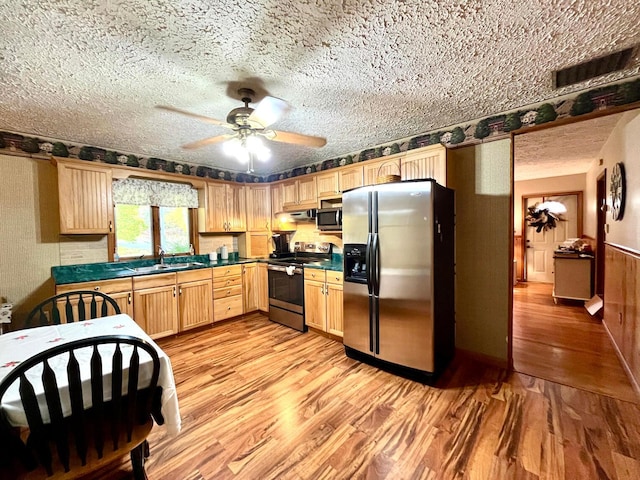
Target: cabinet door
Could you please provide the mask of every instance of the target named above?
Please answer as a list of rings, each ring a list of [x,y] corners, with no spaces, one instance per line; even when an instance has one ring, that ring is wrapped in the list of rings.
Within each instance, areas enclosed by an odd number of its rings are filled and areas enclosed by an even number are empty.
[[[340,193],[350,189],[359,187],[363,186],[363,166],[359,165],[341,170],[339,173],[339,187]]]
[[[203,190],[204,194],[204,198],[200,197],[200,207],[198,212],[199,232],[225,232],[227,225],[227,214],[226,185],[221,183],[208,183]]]
[[[326,283],[306,280],[304,286],[305,323],[309,326],[325,331],[326,331],[326,325],[325,321],[326,317],[326,304],[324,292]]]
[[[301,208],[317,208],[317,191],[316,176],[309,175],[301,177],[297,180],[298,184],[298,206]]]
[[[133,291],[124,292],[114,293],[109,294],[110,297],[115,300],[119,307],[122,314],[126,314],[133,318],[134,318],[133,297]]]
[[[433,145],[424,148],[408,151],[402,161],[402,180],[424,179],[431,178],[435,179],[440,185],[446,185],[446,148],[442,145]]]
[[[90,165],[77,165],[58,162],[58,177],[60,224],[60,234],[105,234],[113,232],[112,170],[97,168]]]
[[[226,199],[227,197],[227,231],[232,232],[243,232],[247,230],[246,209],[246,200],[245,187],[237,185],[232,185],[226,184],[227,192]]]
[[[280,184],[272,185],[270,190],[271,196],[272,231],[290,231],[296,229],[296,222],[290,222],[288,216],[282,213],[284,210],[284,188],[281,182]]]
[[[260,311],[267,312],[269,311],[269,303],[268,280],[268,272],[266,263],[258,263],[258,274],[257,278],[258,286],[258,308]]]
[[[243,277],[242,281],[243,297],[244,313],[249,313],[258,310],[259,296],[257,274],[258,272],[256,263],[243,264]]]
[[[173,334],[178,332],[177,304],[176,293],[176,285],[171,286],[164,286],[138,290],[134,291],[134,319],[145,331],[152,338],[159,338]]]
[[[326,285],[326,316],[327,332],[339,336],[343,336],[343,286],[341,285],[328,283]]]
[[[199,281],[183,283],[178,285],[180,332],[188,329],[203,325],[211,324],[213,320],[212,285],[212,280],[203,280]]]
[[[282,188],[282,201],[283,209],[289,209],[289,210],[297,208],[298,204],[298,183],[294,180],[290,180],[281,184]]]
[[[261,185],[257,186],[250,186],[246,188],[247,194],[247,231],[254,232],[266,232],[270,231],[271,217],[271,207],[270,190],[269,185]]]
[[[320,174],[316,175],[317,189],[317,197],[320,198],[330,197],[334,197],[340,193],[339,186],[339,176],[338,172],[329,172]]]
[[[400,175],[400,161],[399,157],[394,159],[384,160],[371,163],[367,162],[363,165],[364,185],[376,185],[378,177],[389,175]]]

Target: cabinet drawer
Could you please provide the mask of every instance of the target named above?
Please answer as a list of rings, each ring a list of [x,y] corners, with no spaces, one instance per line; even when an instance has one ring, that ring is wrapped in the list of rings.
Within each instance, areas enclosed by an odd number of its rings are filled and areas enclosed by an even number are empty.
[[[177,283],[181,283],[188,282],[204,280],[210,280],[212,277],[212,269],[208,268],[204,268],[202,269],[190,270],[177,272]]]
[[[237,276],[220,278],[216,279],[214,276],[213,287],[214,289],[225,288],[233,286],[242,286],[242,277],[239,275],[235,275]]]
[[[159,287],[166,286],[175,285],[176,281],[176,273],[166,273],[167,274],[144,275],[146,276],[133,277],[133,284],[134,290],[138,290],[142,289]]]
[[[57,294],[80,290],[88,290],[99,291],[106,294],[116,293],[130,291],[132,290],[132,281],[130,277],[122,279],[105,280],[93,282],[84,282],[60,285],[56,286],[56,292]]]
[[[326,282],[326,274],[324,269],[304,268],[304,280],[310,280],[322,282]]]
[[[213,268],[213,280],[218,279],[236,275],[241,275],[242,271],[242,265],[234,265],[230,266],[217,267]]]
[[[218,321],[240,315],[243,313],[243,305],[242,296],[241,295],[220,299],[214,301],[214,321]]]
[[[214,289],[213,294],[214,300],[216,299],[225,298],[242,294],[242,285],[234,285],[236,286],[231,286],[227,288],[220,288]]]
[[[339,271],[335,271],[327,270],[326,273],[326,282],[332,284],[337,284],[342,285],[343,283],[343,272]]]

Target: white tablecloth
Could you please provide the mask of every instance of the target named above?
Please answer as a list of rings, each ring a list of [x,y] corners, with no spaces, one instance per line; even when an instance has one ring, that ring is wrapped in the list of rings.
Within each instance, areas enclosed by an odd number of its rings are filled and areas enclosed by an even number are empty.
[[[128,315],[121,314],[86,321],[52,326],[41,327],[11,332],[0,336],[0,383],[16,365],[34,355],[57,345],[80,339],[110,335],[127,335],[143,339],[155,347],[159,355],[160,365],[158,384],[162,388],[161,409],[169,435],[176,435],[180,431],[181,421],[177,396],[171,363],[169,358],[141,328]],[[21,404],[16,381],[2,399],[2,408],[13,426],[27,426],[26,418]],[[66,378],[66,362],[68,354],[60,357],[58,362],[52,360],[51,365],[56,375],[60,389],[68,399],[68,390]],[[139,350],[141,364],[139,382],[140,387],[148,385],[151,374],[150,357],[145,351]],[[93,348],[87,348],[75,355],[81,367],[82,379],[89,378],[89,361]],[[36,393],[42,395],[40,375],[42,370],[38,372],[33,368],[28,376],[36,389]],[[110,357],[106,360],[103,356],[103,375],[105,379],[105,393],[107,383],[110,387],[111,362]],[[122,345],[123,365],[127,366],[133,346]],[[84,394],[85,408],[91,407],[91,396]],[[41,408],[45,422],[48,418],[47,410]],[[106,354],[108,346],[100,346],[99,351]],[[67,402],[66,410],[65,415],[71,412]],[[125,376],[123,384],[127,384]],[[144,365],[146,360],[147,369]]]

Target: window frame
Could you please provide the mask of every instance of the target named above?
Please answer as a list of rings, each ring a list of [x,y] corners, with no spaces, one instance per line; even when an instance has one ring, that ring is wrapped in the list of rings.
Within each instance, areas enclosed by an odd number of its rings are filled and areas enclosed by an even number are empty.
[[[151,210],[152,244],[153,255],[144,255],[144,258],[159,258],[158,249],[160,245],[160,207],[156,206],[150,206]],[[187,208],[188,212],[189,226],[189,243],[194,247],[194,251],[198,252],[197,217],[197,208]],[[115,222],[115,206],[114,204],[112,215],[114,219],[114,227],[113,232],[109,233],[107,240],[109,252],[108,259],[110,262],[114,261],[114,256],[116,245],[116,235],[117,225]],[[176,257],[188,256],[190,252],[185,252],[173,253],[169,255]],[[126,261],[133,260],[140,258],[136,256],[130,257],[124,257],[120,256],[118,259]]]

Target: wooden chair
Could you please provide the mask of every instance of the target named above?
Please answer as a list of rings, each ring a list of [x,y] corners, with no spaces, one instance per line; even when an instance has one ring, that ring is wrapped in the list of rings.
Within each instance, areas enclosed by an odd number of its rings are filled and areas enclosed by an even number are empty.
[[[152,412],[162,389],[157,386],[160,364],[156,349],[143,340],[128,336],[115,335],[83,339],[63,344],[40,353],[19,364],[0,382],[0,405],[12,384],[16,383],[28,424],[19,436],[14,427],[10,427],[3,410],[0,420],[2,444],[14,446],[10,465],[0,466],[0,477],[16,479],[49,478],[78,478],[102,467],[126,453],[130,453],[134,479],[147,479],[143,463],[149,455],[146,438],[153,426]],[[140,364],[141,350],[151,356],[150,383],[139,390]],[[103,376],[102,370],[110,361],[112,374]],[[84,386],[81,382],[81,370],[84,372]],[[128,367],[122,358],[129,358]],[[33,393],[44,390],[44,394]]]
[[[25,328],[29,328],[41,326],[87,320],[122,313],[115,300],[102,292],[86,290],[87,291],[76,291],[68,292],[56,295],[45,300],[36,306],[29,314],[25,323]]]

